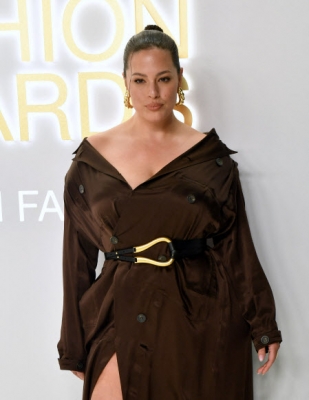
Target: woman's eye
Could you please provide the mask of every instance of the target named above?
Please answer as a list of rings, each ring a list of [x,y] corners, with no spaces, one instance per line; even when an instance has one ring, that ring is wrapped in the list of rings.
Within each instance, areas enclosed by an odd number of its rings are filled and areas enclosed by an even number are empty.
[[[164,82],[169,82],[170,81],[170,77],[162,77],[160,80]]]
[[[144,82],[143,81],[143,79],[135,79],[135,81],[134,82],[139,84],[140,83]]]

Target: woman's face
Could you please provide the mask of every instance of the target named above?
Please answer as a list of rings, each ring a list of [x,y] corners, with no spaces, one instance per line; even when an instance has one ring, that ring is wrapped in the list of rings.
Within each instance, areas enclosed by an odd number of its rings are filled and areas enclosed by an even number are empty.
[[[182,75],[182,71],[178,74],[173,62],[169,51],[157,48],[152,48],[133,53],[130,60],[128,69],[126,72],[125,84],[130,93],[131,98],[131,102],[135,109],[137,114],[148,121],[157,122],[162,122],[171,117],[176,101],[177,95],[177,91],[180,85]]]

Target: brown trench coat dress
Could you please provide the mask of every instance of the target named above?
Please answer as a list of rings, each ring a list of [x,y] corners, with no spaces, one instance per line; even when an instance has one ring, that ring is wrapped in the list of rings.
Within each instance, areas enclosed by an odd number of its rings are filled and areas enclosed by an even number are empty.
[[[250,235],[236,163],[229,155],[236,152],[230,150],[220,140],[213,128],[205,138],[169,163],[152,177],[133,190],[119,172],[85,139],[78,148],[71,167],[67,173],[65,186],[64,267],[64,305],[61,338],[58,344],[60,369],[85,371],[83,400],[89,400],[97,379],[115,351],[117,355],[124,400],[249,400],[253,399],[251,338],[257,350],[268,344],[282,341],[275,319],[275,306],[271,289],[258,260]],[[205,238],[211,245],[200,255],[177,260],[170,266],[164,268],[147,264],[135,264],[125,261],[106,260],[100,275],[96,279],[95,272],[99,250],[107,252],[144,244],[162,236],[177,239]],[[170,257],[167,244],[161,243],[145,251],[143,256],[154,259]]]

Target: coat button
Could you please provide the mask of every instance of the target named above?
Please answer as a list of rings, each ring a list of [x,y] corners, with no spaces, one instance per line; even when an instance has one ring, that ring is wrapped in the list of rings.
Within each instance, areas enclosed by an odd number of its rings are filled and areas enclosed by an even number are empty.
[[[165,255],[161,255],[158,257],[158,261],[162,262],[166,262],[167,260],[166,256]]]
[[[217,157],[216,162],[218,166],[222,166],[223,165],[223,161],[222,158],[218,158]]]
[[[78,362],[76,366],[77,370],[78,371],[82,371],[84,367],[84,366],[83,362]]]
[[[195,203],[196,199],[196,198],[193,194],[189,194],[187,197],[187,201],[191,204]]]
[[[146,316],[143,314],[139,314],[137,317],[137,321],[141,323],[144,323],[146,320]]]
[[[79,191],[82,195],[85,191],[84,186],[82,185],[83,184],[79,185]]]
[[[268,344],[270,340],[268,336],[264,335],[266,336],[262,336],[261,341],[262,344],[267,345]]]
[[[110,239],[110,242],[113,244],[117,244],[119,240],[118,239],[116,236],[112,236]]]

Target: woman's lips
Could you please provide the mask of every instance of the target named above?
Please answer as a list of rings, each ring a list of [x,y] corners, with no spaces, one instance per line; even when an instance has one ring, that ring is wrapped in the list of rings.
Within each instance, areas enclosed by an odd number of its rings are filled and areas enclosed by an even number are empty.
[[[150,103],[152,104],[147,104],[147,106],[146,106],[149,110],[154,111],[159,110],[162,106],[162,104],[158,103]]]

